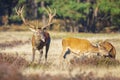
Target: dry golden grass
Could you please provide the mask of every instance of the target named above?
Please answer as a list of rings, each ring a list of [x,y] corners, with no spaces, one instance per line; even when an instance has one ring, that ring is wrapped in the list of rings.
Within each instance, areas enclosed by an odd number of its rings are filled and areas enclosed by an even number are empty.
[[[119,33],[105,34],[101,34],[83,33],[72,33],[50,32],[51,38],[52,38],[50,48],[48,55],[48,63],[46,64],[44,64],[44,55],[43,55],[41,64],[37,64],[39,56],[39,52],[36,53],[35,63],[34,64],[30,64],[32,56],[32,54],[31,43],[29,41],[31,40],[32,33],[28,31],[26,32],[0,32],[0,44],[11,43],[13,42],[11,41],[22,41],[24,44],[19,44],[12,47],[7,46],[3,49],[2,47],[4,46],[0,46],[0,51],[3,55],[5,53],[13,55],[16,54],[18,54],[19,57],[21,57],[26,60],[29,64],[29,66],[21,69],[20,68],[22,75],[28,76],[33,75],[40,75],[45,74],[46,77],[46,74],[53,75],[60,75],[65,76],[61,78],[64,78],[69,79],[67,77],[73,76],[75,79],[76,75],[83,75],[83,74],[87,76],[87,74],[89,75],[90,71],[96,77],[104,77],[106,75],[110,75],[120,77],[120,65],[116,66],[112,66],[106,67],[107,66],[99,67],[100,66],[96,67],[97,66],[84,65],[80,64],[80,65],[76,67],[73,65],[72,64],[72,69],[69,64],[64,63],[61,68],[61,64],[59,64],[59,57],[61,53],[62,49],[61,42],[63,38],[68,37],[73,37],[84,38],[89,40],[94,44],[99,41],[102,40],[107,40],[112,43],[115,47],[117,52],[116,59],[116,60],[120,61],[120,53],[119,55],[120,49],[120,35]],[[26,43],[23,42],[28,41],[27,43]],[[30,80],[35,80],[33,79],[32,79]],[[14,45],[14,42],[13,43]]]

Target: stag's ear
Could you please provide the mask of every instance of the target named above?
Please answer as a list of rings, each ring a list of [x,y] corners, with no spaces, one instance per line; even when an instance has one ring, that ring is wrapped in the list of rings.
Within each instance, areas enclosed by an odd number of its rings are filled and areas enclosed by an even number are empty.
[[[35,32],[36,32],[36,30],[32,28],[29,28],[30,31]]]

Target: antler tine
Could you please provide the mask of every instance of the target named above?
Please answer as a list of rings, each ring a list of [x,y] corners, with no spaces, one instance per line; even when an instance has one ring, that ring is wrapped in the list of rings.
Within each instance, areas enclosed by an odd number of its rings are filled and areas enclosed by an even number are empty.
[[[24,6],[20,7],[22,8],[19,8],[20,10],[21,15],[23,12]]]
[[[52,11],[50,8],[50,7],[47,6],[47,8],[44,8],[48,15],[51,16],[55,16],[56,14],[56,9],[54,7],[54,14]]]
[[[49,17],[48,24],[51,23],[52,20],[55,15],[50,15]]]
[[[17,9],[15,6],[15,9],[16,13],[20,16],[23,12],[24,6],[20,7]]]
[[[52,9],[51,11],[50,7],[47,6],[49,13],[52,13]]]
[[[48,15],[51,13],[44,7],[44,8]]]
[[[17,8],[19,9],[15,8],[15,10],[16,12],[19,17],[21,17],[21,18],[25,25],[30,26],[28,27],[34,28],[35,26],[29,23],[28,24],[23,15],[24,6],[20,6],[22,7]]]
[[[55,17],[56,13],[56,9],[54,7],[54,11],[55,11],[53,14]]]
[[[52,9],[49,9],[51,8],[47,6],[47,8],[45,8],[45,10],[47,13],[49,18],[47,23],[48,24],[43,27],[44,28],[45,28],[50,25],[53,24],[52,21],[53,18],[56,14],[56,9],[54,8],[52,13]]]
[[[49,11],[50,14],[51,12],[52,16],[55,16],[56,14],[56,9],[55,8],[53,9],[54,11],[53,13],[51,9],[50,8],[50,7],[47,6],[47,7]]]
[[[15,10],[17,14],[18,16],[19,14],[19,13],[16,7],[15,6]]]
[[[22,12],[20,6],[18,9],[19,14],[20,13]]]

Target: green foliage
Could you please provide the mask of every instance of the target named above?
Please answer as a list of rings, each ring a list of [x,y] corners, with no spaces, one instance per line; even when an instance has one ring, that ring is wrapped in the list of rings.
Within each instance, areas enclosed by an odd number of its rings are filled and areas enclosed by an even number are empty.
[[[99,4],[99,9],[104,12],[107,12],[111,10],[111,3],[107,0],[101,0]]]
[[[16,15],[14,15],[8,18],[13,22],[20,22],[22,20]]]
[[[26,2],[26,0],[18,0],[18,3],[21,4]]]
[[[95,0],[95,1],[93,0],[93,2],[97,2],[92,4],[88,1],[81,2],[81,0],[79,0],[79,3],[78,0],[34,0],[30,2],[31,1],[21,0],[0,0],[0,18],[4,15],[8,15],[10,20],[15,21],[20,21],[20,19],[15,16],[14,15],[14,7],[23,5],[23,3],[26,7],[25,12],[26,10],[25,14],[27,14],[24,16],[30,19],[34,19],[37,17],[33,18],[35,16],[31,16],[31,14],[33,15],[37,13],[39,16],[43,16],[41,15],[46,14],[44,10],[41,6],[41,2],[44,2],[44,4],[43,4],[45,7],[48,6],[51,8],[55,8],[57,11],[57,15],[56,17],[63,20],[64,19],[66,19],[76,22],[75,24],[79,21],[84,20],[88,18],[86,18],[89,13],[89,8],[90,6],[94,8],[95,9],[97,5],[99,10],[100,15],[104,15],[100,18],[103,18],[103,16],[106,21],[109,16],[110,17],[112,21],[112,25],[110,26],[120,26],[120,0]],[[37,10],[34,12],[32,12],[35,7],[37,7]],[[2,23],[2,19],[1,18],[0,23]],[[78,27],[81,24],[77,24]],[[108,16],[107,15],[110,13],[110,15]],[[38,13],[36,12],[38,9]]]
[[[111,14],[114,15],[120,14],[120,0],[115,1],[115,0],[114,1],[104,0],[100,0],[98,4],[100,9],[100,11],[102,11],[106,13],[109,11],[111,11]]]
[[[42,8],[38,8],[38,14],[42,14],[44,11],[44,9]]]
[[[86,16],[83,14],[87,13],[87,8],[91,5],[88,3],[78,3],[74,0],[68,0],[70,1],[66,0],[64,1],[60,0],[56,0],[56,2],[55,0],[52,6],[53,8],[54,6],[57,10],[57,12],[58,16],[66,18],[74,19],[75,20],[80,20],[78,19],[83,18]]]
[[[108,15],[106,14],[110,13],[110,16],[112,20],[112,24],[115,26],[120,26],[120,0],[97,0],[97,4],[99,8],[99,12],[102,14]]]

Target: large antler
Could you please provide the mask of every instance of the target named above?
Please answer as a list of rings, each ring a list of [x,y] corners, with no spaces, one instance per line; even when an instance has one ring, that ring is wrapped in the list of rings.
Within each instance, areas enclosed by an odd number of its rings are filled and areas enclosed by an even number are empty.
[[[26,25],[32,28],[35,28],[35,26],[29,23],[27,23],[27,21],[25,19],[23,15],[23,12],[24,6],[20,7],[17,9],[16,7],[15,9],[18,16],[20,16],[25,25]]]
[[[46,13],[47,12],[49,19],[47,23],[48,24],[42,27],[45,28],[52,24],[52,21],[54,17],[56,14],[56,9],[52,9],[55,11],[53,13],[52,10],[48,7],[46,8],[45,9]]]

